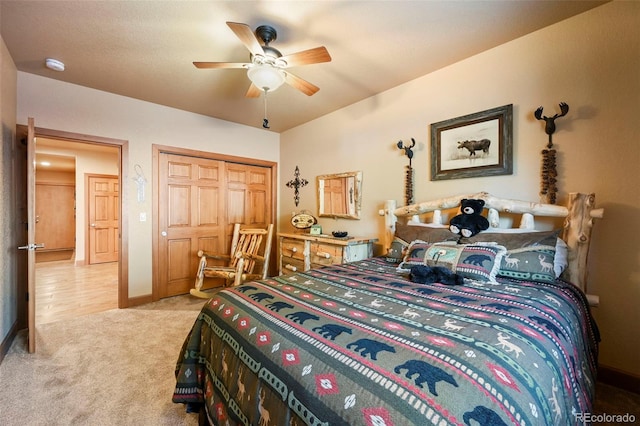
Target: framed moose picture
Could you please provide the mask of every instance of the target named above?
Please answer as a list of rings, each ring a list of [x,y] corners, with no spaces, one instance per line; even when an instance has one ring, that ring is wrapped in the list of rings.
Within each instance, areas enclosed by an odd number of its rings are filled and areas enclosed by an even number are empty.
[[[513,106],[511,104],[431,124],[431,180],[442,180],[486,176],[505,175],[513,173],[512,143],[513,123]]]

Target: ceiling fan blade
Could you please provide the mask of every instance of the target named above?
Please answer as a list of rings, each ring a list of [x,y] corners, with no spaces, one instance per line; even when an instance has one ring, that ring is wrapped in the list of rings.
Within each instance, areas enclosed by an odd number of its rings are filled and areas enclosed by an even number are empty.
[[[219,62],[193,62],[194,66],[200,69],[224,69],[243,68],[250,64],[246,63],[241,63]]]
[[[332,59],[327,50],[324,46],[319,47],[283,56],[281,59],[285,60],[287,64],[287,67],[297,66],[317,63],[330,62]]]
[[[248,25],[240,23],[231,22],[227,22],[227,24],[230,28],[247,48],[252,54],[265,55],[264,51],[253,31]]]
[[[319,89],[318,87],[306,81],[301,78],[294,75],[287,71],[285,74],[285,79],[286,83],[299,90],[305,94],[311,96],[316,93]]]
[[[264,92],[252,83],[247,91],[245,96],[249,98],[256,98],[260,96],[260,95]]]

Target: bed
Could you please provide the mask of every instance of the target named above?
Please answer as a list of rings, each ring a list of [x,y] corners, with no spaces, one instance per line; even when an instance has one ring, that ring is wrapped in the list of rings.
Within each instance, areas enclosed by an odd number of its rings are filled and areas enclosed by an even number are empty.
[[[356,262],[328,266],[247,283],[216,293],[203,307],[178,356],[173,402],[185,404],[188,411],[200,411],[202,421],[217,425],[449,425],[538,425],[581,424],[578,414],[591,412],[597,364],[598,329],[590,314],[589,303],[597,303],[597,298],[586,296],[586,263],[593,219],[602,217],[602,209],[596,209],[594,194],[570,194],[567,207],[498,198],[485,192],[451,197],[398,208],[389,202],[384,209],[386,232],[385,254]],[[465,198],[484,199],[491,228],[463,242],[446,229],[447,214]],[[437,261],[464,277],[464,286],[412,282],[408,273],[413,265],[428,264],[433,252],[445,254]],[[560,230],[534,231],[539,216],[564,220]],[[513,214],[522,217],[516,231],[498,232],[499,227],[512,221]],[[448,258],[449,250],[458,253]]]

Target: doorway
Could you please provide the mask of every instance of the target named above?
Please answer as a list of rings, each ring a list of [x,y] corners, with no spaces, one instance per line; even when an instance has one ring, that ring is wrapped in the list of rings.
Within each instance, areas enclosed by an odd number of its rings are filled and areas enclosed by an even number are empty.
[[[36,223],[36,239],[43,238],[50,242],[48,253],[60,252],[49,259],[45,257],[36,264],[36,285],[35,289],[36,311],[36,324],[117,308],[128,307],[128,288],[126,256],[121,247],[126,244],[126,232],[122,226],[117,226],[116,236],[117,256],[114,261],[92,267],[88,260],[89,235],[88,198],[86,187],[86,176],[92,173],[114,175],[117,180],[117,192],[122,193],[123,183],[121,177],[126,171],[128,152],[128,141],[119,140],[40,128],[36,128],[36,179],[44,176],[47,186],[63,186],[67,198],[72,191],[73,205],[70,215],[68,208],[59,208],[62,199],[50,194],[44,196],[43,200],[51,199],[51,206],[40,211],[48,213],[64,210],[67,217],[61,222],[75,234],[70,239],[68,231],[61,237],[60,232],[50,236],[46,230],[39,231],[40,222]],[[119,222],[125,203],[117,197],[116,215]],[[65,182],[60,184],[60,176],[66,173]],[[23,133],[22,126],[18,126],[18,135]],[[56,171],[56,166],[66,170]],[[58,159],[68,164],[58,163]],[[73,221],[74,225],[69,225],[69,220]],[[42,254],[47,253],[46,247]],[[69,191],[69,185],[74,189]]]

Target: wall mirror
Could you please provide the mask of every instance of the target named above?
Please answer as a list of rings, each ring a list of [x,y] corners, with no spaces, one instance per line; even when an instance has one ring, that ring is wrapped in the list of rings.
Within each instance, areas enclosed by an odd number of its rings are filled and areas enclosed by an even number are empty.
[[[324,175],[317,176],[318,203],[318,215],[322,217],[347,218],[350,219],[360,219],[361,209],[362,171]]]

